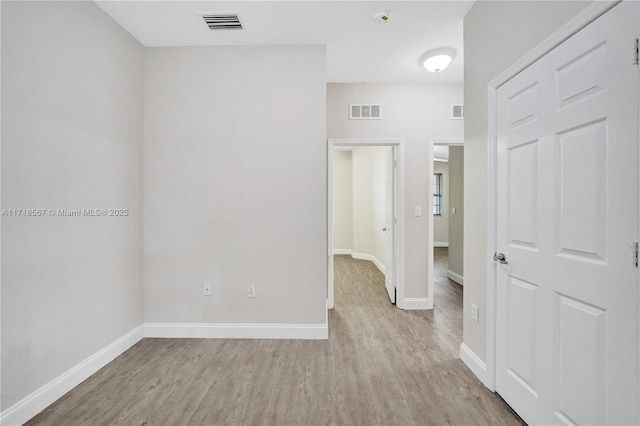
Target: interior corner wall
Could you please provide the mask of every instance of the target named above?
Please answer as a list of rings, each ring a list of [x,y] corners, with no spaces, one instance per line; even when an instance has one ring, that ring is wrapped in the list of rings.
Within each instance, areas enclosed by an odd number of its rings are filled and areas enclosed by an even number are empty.
[[[145,48],[144,227],[144,323],[271,324],[326,324],[327,246],[326,103],[325,46],[294,46]],[[203,297],[203,283],[212,283],[212,297]],[[247,286],[256,285],[256,298],[247,298]]]
[[[489,82],[527,53],[589,5],[592,1],[477,1],[464,18],[464,45],[465,65],[464,88],[465,110],[464,130],[465,138],[464,204],[467,213],[464,218],[465,239],[464,244],[464,302],[463,343],[482,360],[486,360],[486,317],[487,285],[486,281],[488,257],[487,214],[487,141],[488,137],[487,86]],[[478,323],[471,319],[471,304],[478,305],[480,314]]]
[[[450,120],[449,105],[462,102],[463,96],[463,86],[442,84],[331,83],[327,85],[327,138],[403,138],[405,142],[405,240],[404,248],[405,258],[405,298],[428,298],[427,279],[427,248],[429,239],[433,238],[429,229],[426,208],[431,192],[430,170],[428,146],[430,138],[463,138],[463,120]],[[349,103],[381,103],[382,120],[348,120]],[[414,206],[422,206],[423,214],[419,217],[413,216]]]
[[[434,173],[441,173],[442,178],[441,216],[434,215],[433,219],[434,225],[434,230],[433,241],[435,246],[448,247],[449,241],[449,187],[450,189],[449,163],[447,162],[434,161]]]
[[[377,265],[385,267],[386,253],[385,221],[386,211],[386,156],[391,148],[374,146],[360,146],[353,148],[352,155],[353,187],[352,193],[353,215],[353,252],[359,255],[372,256],[377,261]]]
[[[143,47],[92,2],[20,2],[2,1],[2,145],[2,209],[37,209],[41,212],[10,213],[2,216],[2,346],[2,412],[6,410],[142,324],[142,191]],[[61,210],[77,211],[84,209],[127,209],[124,216],[66,216]]]
[[[333,153],[333,237],[333,249],[340,251],[353,251],[353,205],[352,198],[353,194],[352,171],[352,152],[338,150]]]
[[[458,275],[463,276],[463,253],[464,231],[464,146],[449,146],[449,213],[448,217],[449,235],[448,266],[448,270]],[[455,213],[453,212],[455,207]]]

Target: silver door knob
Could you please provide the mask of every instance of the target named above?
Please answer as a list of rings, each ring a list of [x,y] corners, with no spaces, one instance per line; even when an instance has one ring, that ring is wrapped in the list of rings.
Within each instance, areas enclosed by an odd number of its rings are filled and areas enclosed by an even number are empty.
[[[493,260],[498,262],[502,264],[508,264],[508,262],[506,259],[505,255],[502,253],[494,253]]]

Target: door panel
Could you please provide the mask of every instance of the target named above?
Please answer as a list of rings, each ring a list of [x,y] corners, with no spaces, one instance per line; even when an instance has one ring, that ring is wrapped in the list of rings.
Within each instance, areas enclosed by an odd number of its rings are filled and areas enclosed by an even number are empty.
[[[394,214],[395,208],[395,163],[394,159],[395,153],[395,148],[390,148],[386,158],[385,199],[385,236],[386,240],[385,255],[385,285],[391,302],[396,304],[395,271],[394,240],[396,231],[395,226]]]
[[[538,286],[510,276],[508,294],[509,311],[508,317],[508,373],[536,398],[537,396],[537,366],[534,358],[527,355],[533,353],[537,344],[536,317],[538,313]]]
[[[600,308],[572,298],[558,294],[556,299],[558,307],[556,311],[558,328],[558,341],[556,358],[560,364],[558,370],[559,374],[556,378],[556,387],[558,391],[557,412],[559,417],[571,424],[605,424],[604,411],[604,406],[606,327],[605,329],[606,311]]]
[[[569,61],[564,65],[560,66],[556,71],[557,97],[559,101],[557,107],[561,108],[566,107],[583,99],[597,94],[605,89],[606,61],[606,43],[603,42],[595,47]]]
[[[510,208],[508,217],[509,241],[511,245],[519,245],[533,249],[537,249],[538,229],[538,189],[539,185],[538,166],[538,139],[534,141],[518,145],[509,148],[508,160],[508,204]]]
[[[497,224],[497,250],[505,254],[508,264],[497,264],[496,359],[496,391],[530,424],[637,424],[639,419],[638,346],[638,270],[630,260],[630,248],[638,235],[638,66],[632,64],[630,50],[638,28],[638,2],[623,2],[500,87],[497,93]]]
[[[559,253],[573,255],[578,259],[587,261],[592,259],[604,261],[606,256],[605,238],[607,215],[606,207],[607,193],[607,131],[606,120],[601,120],[594,123],[589,123],[559,134],[557,140],[560,162],[555,174],[559,176],[558,197],[556,204],[556,214],[559,218]]]
[[[509,97],[508,102],[508,107],[509,121],[511,129],[530,123],[538,119],[538,109],[539,105],[538,100],[538,82],[536,81],[531,84],[527,87]]]

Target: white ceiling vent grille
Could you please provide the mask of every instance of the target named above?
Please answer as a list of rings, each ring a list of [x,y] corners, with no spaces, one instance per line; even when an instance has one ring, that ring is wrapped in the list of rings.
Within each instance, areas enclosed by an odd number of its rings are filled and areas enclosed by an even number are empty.
[[[464,105],[460,104],[455,104],[451,105],[451,119],[464,119]]]
[[[349,120],[377,120],[381,119],[381,104],[349,104]]]
[[[205,13],[201,14],[203,19],[211,31],[228,30],[243,30],[243,26],[237,13],[235,12],[220,12],[216,13],[212,12],[213,13]]]

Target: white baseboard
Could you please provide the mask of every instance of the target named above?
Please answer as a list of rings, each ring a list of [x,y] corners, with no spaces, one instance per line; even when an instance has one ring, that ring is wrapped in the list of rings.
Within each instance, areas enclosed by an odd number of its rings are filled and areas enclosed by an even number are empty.
[[[219,324],[197,323],[144,323],[144,338],[218,338],[267,339],[295,339],[328,340],[328,324]]]
[[[365,260],[373,262],[376,267],[384,274],[385,274],[385,268],[383,264],[374,256],[370,254],[362,253],[355,253],[355,252],[351,254],[354,259]]]
[[[351,249],[333,249],[333,254],[336,255],[351,255],[353,254],[353,250]]]
[[[489,387],[489,383],[486,363],[480,359],[464,342],[460,346],[460,358],[464,363],[478,378],[486,387]]]
[[[21,400],[0,414],[0,425],[22,425],[32,418],[76,386],[106,365],[118,356],[141,340],[143,336],[143,326],[140,325],[64,373]]]
[[[463,276],[454,272],[450,270],[448,270],[447,273],[447,278],[448,278],[461,285],[465,285],[463,283],[464,281]]]
[[[449,247],[449,243],[447,242],[434,242],[433,245],[433,247]]]
[[[407,310],[428,310],[433,309],[433,300],[426,298],[404,298],[404,300],[399,300],[396,302],[396,306],[402,309]]]

